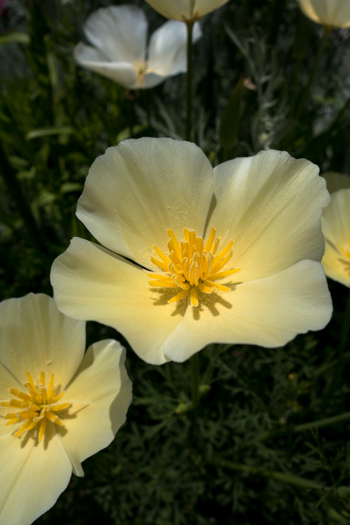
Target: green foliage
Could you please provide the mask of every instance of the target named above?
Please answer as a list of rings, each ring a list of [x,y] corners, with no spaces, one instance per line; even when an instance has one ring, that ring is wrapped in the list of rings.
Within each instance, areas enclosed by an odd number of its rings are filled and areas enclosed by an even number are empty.
[[[127,366],[134,385],[134,399],[125,424],[110,447],[84,462],[85,478],[74,478],[53,509],[40,518],[37,523],[93,524],[137,525],[276,524],[344,525],[350,521],[349,488],[350,447],[349,442],[349,345],[339,358],[339,337],[343,324],[347,288],[331,282],[335,311],[331,324],[320,334],[300,336],[283,349],[213,345],[200,352],[200,399],[197,407],[192,406],[190,363],[170,363],[160,367],[146,365],[128,348]],[[59,1],[12,0],[0,20],[0,254],[0,299],[22,296],[30,291],[51,293],[49,277],[52,260],[66,249],[72,236],[92,238],[75,216],[76,204],[92,161],[109,147],[129,137],[154,136],[184,137],[185,128],[185,75],[175,77],[151,91],[133,93],[77,66],[72,57],[73,46],[83,38],[81,27],[88,14],[108,1],[89,0],[63,4]],[[195,45],[193,119],[193,137],[214,164],[266,148],[284,149],[294,156],[308,158],[324,169],[349,173],[350,90],[348,66],[344,57],[349,55],[349,30],[333,31],[327,39],[315,78],[302,110],[300,104],[323,30],[302,17],[295,1],[232,0],[202,21],[203,39]],[[91,342],[108,337],[123,339],[112,330],[90,322],[87,335]],[[237,124],[225,151],[218,143],[219,131],[227,128],[224,120],[237,117]],[[135,3],[145,8],[152,29],[163,23],[160,16],[141,0]],[[233,116],[226,116],[233,92]]]

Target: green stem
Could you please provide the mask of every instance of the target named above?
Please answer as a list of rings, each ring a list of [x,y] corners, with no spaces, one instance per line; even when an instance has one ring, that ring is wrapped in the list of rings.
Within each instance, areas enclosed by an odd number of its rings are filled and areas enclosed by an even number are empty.
[[[194,21],[190,21],[186,22],[187,30],[187,72],[186,95],[186,132],[185,139],[189,141],[191,140],[192,114],[192,36]]]
[[[294,427],[290,427],[282,429],[278,429],[270,431],[265,432],[253,440],[244,443],[239,449],[247,448],[256,444],[282,435],[286,433],[292,434],[299,433],[324,427],[345,422],[350,420],[350,412],[346,412],[341,414],[320,420],[310,422],[298,425]],[[231,455],[237,451],[237,449],[231,449],[226,451],[224,455],[227,456]]]
[[[303,432],[309,430],[317,429],[323,427],[344,422],[350,420],[350,412],[346,412],[341,414],[320,420],[302,424],[295,426],[292,432],[295,433]]]
[[[256,474],[260,475],[294,485],[303,488],[307,489],[311,489],[322,490],[327,488],[320,484],[310,480],[297,476],[276,471],[265,470],[261,468],[255,467],[234,463],[229,461],[221,460],[217,460],[213,461],[208,461],[209,464],[226,468],[233,470],[251,474]]]
[[[192,382],[192,404],[194,409],[197,407],[199,399],[199,386],[200,382],[199,373],[199,354],[197,351],[191,358],[191,362]]]
[[[308,100],[311,88],[315,79],[316,74],[318,69],[320,60],[325,46],[329,35],[331,31],[331,28],[325,26],[323,36],[318,47],[317,55],[316,56],[310,73],[308,82],[306,87],[303,92],[300,102],[297,109],[296,118],[298,118],[303,110],[305,105]]]

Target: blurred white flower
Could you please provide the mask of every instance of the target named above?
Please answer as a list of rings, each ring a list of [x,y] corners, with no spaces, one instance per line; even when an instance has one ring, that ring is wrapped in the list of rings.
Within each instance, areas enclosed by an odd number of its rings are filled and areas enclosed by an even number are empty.
[[[315,165],[305,160],[295,160],[285,152],[265,151],[253,157],[231,160],[213,168],[204,153],[192,143],[162,138],[144,138],[123,142],[96,159],[89,171],[83,193],[78,202],[77,216],[103,246],[75,237],[68,249],[53,262],[51,278],[58,307],[66,314],[78,319],[95,320],[115,328],[126,337],[137,354],[148,363],[160,364],[170,360],[183,362],[209,343],[254,344],[270,347],[283,346],[298,333],[322,329],[329,321],[332,308],[324,272],[320,263],[324,250],[324,240],[321,229],[321,212],[329,201],[329,195]]]
[[[229,1],[227,0],[146,0],[146,2],[162,15],[167,18],[183,21],[192,21],[197,20],[212,11],[217,9]]]
[[[138,7],[131,5],[120,5],[99,9],[90,15],[84,26],[84,32],[93,47],[80,43],[74,49],[75,60],[82,66],[106,77],[129,89],[154,88],[168,77],[187,71],[187,64],[186,50],[187,34],[186,28],[181,22],[171,21],[167,22],[157,30],[151,36],[148,48],[146,47],[148,24],[144,12]],[[202,34],[198,23],[194,25],[193,42],[197,41]]]
[[[332,28],[339,28],[350,27],[350,0],[299,0],[300,6],[305,15],[315,22],[324,26]]]
[[[6,300],[0,303],[0,459],[1,463],[0,484],[0,523],[4,525],[28,525],[51,507],[68,485],[72,472],[78,476],[84,476],[81,461],[110,444],[121,425],[125,422],[127,410],[131,401],[131,383],[124,368],[125,350],[114,340],[101,341],[90,346],[85,355],[85,323],[71,319],[59,312],[53,299],[43,294],[30,294],[22,298]]]

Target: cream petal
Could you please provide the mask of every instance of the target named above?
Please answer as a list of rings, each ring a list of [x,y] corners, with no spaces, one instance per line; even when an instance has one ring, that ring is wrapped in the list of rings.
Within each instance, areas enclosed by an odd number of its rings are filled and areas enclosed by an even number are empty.
[[[106,8],[101,8],[91,14],[84,26],[84,33],[90,42],[113,62],[125,62],[144,61],[145,57],[146,42],[148,25],[144,12],[138,7],[131,5],[122,5],[120,6],[110,6]]]
[[[53,372],[55,376],[55,386],[61,385],[63,389],[74,374],[82,360],[85,348],[85,323],[68,318],[59,312],[53,299],[43,294],[29,294],[23,298],[6,300],[0,303],[0,331],[1,335],[0,356],[0,363],[22,384],[27,381],[26,371],[30,371],[34,380],[38,381],[40,371],[44,371],[48,379]],[[14,380],[13,388],[18,388]]]
[[[348,261],[344,255],[337,250],[330,244],[326,240],[326,245],[325,252],[324,256],[322,260],[322,264],[325,272],[328,277],[350,288],[350,261]]]
[[[229,0],[146,0],[154,9],[164,16],[168,18],[183,21],[201,18],[204,15],[220,7]]]
[[[125,357],[125,349],[115,340],[105,340],[94,344],[88,349],[83,361],[71,383],[66,390],[65,402],[70,402],[69,417],[64,420],[64,427],[57,427],[62,443],[70,458],[73,465],[73,472],[77,475],[83,475],[81,462],[110,444],[116,433],[126,420],[126,413],[132,399],[132,385],[129,379],[124,365]]]
[[[320,225],[321,209],[329,203],[329,196],[323,179],[318,176],[318,168],[309,161],[292,159],[286,152],[271,151],[263,152],[249,158],[236,159],[222,164],[214,169],[215,184],[214,189],[217,204],[209,221],[209,226],[214,226],[217,230],[217,234],[224,236],[225,243],[233,240],[233,256],[227,266],[241,268],[236,278],[243,282],[268,276],[281,271],[304,259],[321,260],[324,249],[324,242]]]
[[[24,436],[20,439],[11,435],[7,435],[0,438],[0,460],[1,464],[0,481],[0,523],[6,525],[14,524],[19,525],[29,525],[41,515],[54,505],[60,495],[68,485],[72,471],[72,465],[60,441],[54,431],[52,423],[48,423],[44,439],[40,444],[30,435]]]
[[[332,194],[330,203],[324,211],[322,217],[322,230],[326,239],[332,244],[335,245],[338,249],[342,248],[344,249],[349,248],[350,226],[350,188],[338,190]]]
[[[302,261],[280,273],[261,279],[237,285],[232,292],[223,293],[215,298],[213,294],[200,297],[202,306],[188,310],[183,320],[175,331],[173,331],[164,345],[164,352],[172,361],[183,362],[209,343],[253,344],[268,347],[278,347],[284,345],[300,333],[305,333],[309,330],[320,330],[329,322],[332,311],[331,299],[329,294],[325,277],[321,264],[313,261]]]
[[[137,77],[136,69],[133,64],[126,62],[108,62],[99,51],[91,47],[81,43],[74,48],[74,57],[77,63],[83,67],[101,75],[129,89],[139,89],[140,87]]]
[[[162,15],[167,18],[183,21],[184,20],[190,20],[192,17],[192,6],[193,0],[146,0],[149,5],[150,5],[157,11]]]
[[[153,245],[167,251],[168,237],[167,228],[173,229],[174,233],[182,239],[184,227],[193,228],[202,235],[213,191],[213,173],[210,163],[202,151],[192,143],[163,138],[143,138],[136,140],[128,140],[115,147],[110,148],[92,164],[85,185],[83,193],[78,202],[77,215],[97,240],[112,251],[132,259],[144,267],[155,269],[150,259],[154,254]]]
[[[219,8],[228,2],[228,0],[195,0],[194,5],[193,12],[195,17],[198,18],[203,16]]]
[[[146,73],[143,78],[142,81],[142,88],[149,89],[157,86],[166,80],[168,78],[165,76],[160,76],[157,74],[150,72],[152,73]]]
[[[350,27],[350,2],[347,0],[299,0],[300,6],[305,15],[315,22],[332,27]]]
[[[0,365],[0,438],[4,435],[10,434],[14,431],[12,425],[6,425],[2,418],[10,411],[8,407],[1,406],[1,402],[8,401],[13,397],[10,392],[11,388],[21,389],[22,385],[17,380],[1,363]]]
[[[177,308],[167,303],[169,296],[165,297],[158,290],[151,289],[148,284],[150,279],[144,271],[103,248],[85,240],[73,238],[70,247],[54,261],[51,273],[51,279],[57,304],[61,311],[77,319],[94,320],[113,327],[124,335],[139,357],[150,364],[162,364],[168,360],[162,350],[163,343],[180,322],[187,306],[184,302]]]
[[[322,218],[322,228],[326,242],[326,247],[324,257],[322,261],[327,276],[347,286],[350,286],[350,259],[341,251],[350,252],[350,188],[335,191],[331,196],[331,201],[328,207],[324,210]]]
[[[182,72],[186,72],[187,68],[187,30],[186,25],[181,22],[170,20],[154,32],[150,40],[149,51],[148,66],[149,70],[153,71],[161,76],[171,76]],[[201,37],[201,31],[199,23],[194,23],[193,34],[192,40],[195,42]]]

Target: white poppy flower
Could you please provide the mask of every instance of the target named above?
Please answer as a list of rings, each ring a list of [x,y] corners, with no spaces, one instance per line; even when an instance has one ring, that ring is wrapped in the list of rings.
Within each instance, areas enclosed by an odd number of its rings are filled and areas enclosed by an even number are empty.
[[[229,1],[227,0],[146,0],[154,9],[167,18],[183,21],[192,21],[197,20],[212,11],[217,9]]]
[[[120,5],[99,9],[90,15],[84,26],[84,32],[93,47],[80,43],[74,49],[75,60],[82,66],[104,76],[129,89],[154,88],[168,77],[187,71],[187,64],[186,48],[187,36],[186,28],[181,22],[169,21],[154,32],[150,39],[148,50],[146,46],[148,24],[144,13],[140,8],[130,5]],[[200,25],[196,23],[193,33],[193,42],[197,41],[201,35]]]
[[[300,7],[306,16],[316,23],[332,28],[339,28],[350,27],[350,0],[299,0]]]
[[[325,238],[325,253],[322,262],[326,275],[330,278],[350,288],[350,187],[333,192],[331,195],[331,202],[323,212],[322,219],[322,228]]]
[[[131,383],[124,368],[125,351],[118,342],[111,340],[101,341],[90,346],[85,355],[85,323],[68,318],[58,311],[54,299],[42,294],[30,294],[22,298],[6,300],[0,303],[0,460],[1,464],[0,483],[0,524],[28,525],[51,507],[68,485],[72,472],[83,477],[82,461],[110,444],[121,425],[125,422],[127,410],[131,401]]]
[[[283,345],[299,333],[323,328],[330,319],[332,308],[324,272],[320,263],[324,250],[324,242],[321,230],[321,211],[330,202],[325,182],[318,174],[318,168],[307,160],[294,160],[285,152],[265,151],[255,156],[228,161],[213,169],[205,154],[192,143],[167,139],[142,138],[123,142],[96,159],[89,172],[83,193],[78,202],[77,216],[103,246],[78,238],[73,239],[69,248],[53,262],[51,280],[59,309],[74,318],[95,320],[115,328],[125,336],[137,354],[148,363],[159,364],[169,360],[183,362],[209,343],[241,343],[275,347]]]

